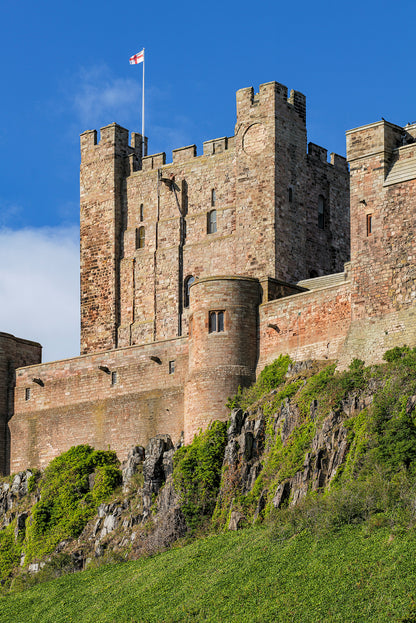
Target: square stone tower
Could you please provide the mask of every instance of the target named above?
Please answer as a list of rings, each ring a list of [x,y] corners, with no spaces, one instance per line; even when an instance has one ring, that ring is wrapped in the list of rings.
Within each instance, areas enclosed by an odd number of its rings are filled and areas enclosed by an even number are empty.
[[[237,118],[234,136],[205,141],[202,155],[197,158],[195,144],[174,150],[171,163],[166,164],[166,154],[141,155],[141,135],[133,135],[132,144],[128,145],[128,131],[114,124],[101,129],[100,143],[94,130],[81,135],[81,352],[86,353],[168,339],[188,334],[190,284],[195,280],[224,274],[292,282],[343,270],[343,263],[349,259],[349,217],[348,172],[345,158],[332,154],[328,163],[326,150],[313,144],[307,145],[305,96],[297,91],[289,91],[276,81],[260,85],[259,93],[248,87],[237,92]]]

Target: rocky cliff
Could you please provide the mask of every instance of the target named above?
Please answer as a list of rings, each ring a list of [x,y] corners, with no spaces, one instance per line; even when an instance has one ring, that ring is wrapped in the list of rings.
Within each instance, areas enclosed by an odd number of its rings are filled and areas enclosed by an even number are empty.
[[[392,364],[365,369],[362,362],[354,362],[348,371],[338,375],[334,365],[327,362],[291,363],[288,358],[282,358],[267,369],[254,388],[240,392],[230,403],[230,420],[228,424],[217,423],[209,430],[197,436],[191,446],[173,445],[169,435],[157,435],[146,447],[134,446],[121,468],[121,482],[76,535],[68,535],[43,556],[32,556],[26,532],[38,515],[42,497],[41,477],[29,470],[15,475],[0,485],[0,537],[8,530],[10,547],[15,547],[15,565],[3,566],[3,583],[23,574],[46,573],[45,569],[80,570],[91,564],[137,557],[163,550],[176,541],[211,530],[236,529],[261,521],[284,508],[296,506],[311,493],[323,491],[344,478],[354,477],[367,461],[376,434],[388,437],[396,417],[405,417],[413,428],[404,434],[411,436],[416,425],[412,424],[416,376],[400,363],[404,376],[393,372]],[[394,400],[386,406],[387,397],[400,391],[402,408],[397,411]],[[89,489],[94,492],[98,477],[96,468],[87,478]],[[412,352],[412,365],[416,363],[416,354]],[[386,427],[377,432],[377,425]],[[378,421],[379,409],[384,409]],[[415,451],[415,443],[408,452]]]

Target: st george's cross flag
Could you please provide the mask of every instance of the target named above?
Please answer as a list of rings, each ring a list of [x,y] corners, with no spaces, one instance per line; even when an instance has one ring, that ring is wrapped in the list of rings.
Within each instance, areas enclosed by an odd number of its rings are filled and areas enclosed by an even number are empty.
[[[133,65],[136,64],[138,64],[144,61],[144,48],[142,51],[134,55],[129,59],[129,63]]]

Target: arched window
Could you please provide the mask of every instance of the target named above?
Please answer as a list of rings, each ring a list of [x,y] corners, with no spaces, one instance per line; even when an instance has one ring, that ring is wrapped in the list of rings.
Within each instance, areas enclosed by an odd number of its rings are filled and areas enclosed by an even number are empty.
[[[145,247],[145,228],[142,226],[136,230],[136,249],[141,249]]]
[[[144,208],[143,204],[140,204],[139,214],[139,218],[140,222],[143,222],[144,218]]]
[[[215,233],[217,230],[216,211],[215,209],[208,212],[207,217],[207,233],[210,234]]]
[[[325,198],[321,195],[319,195],[318,200],[318,227],[321,229],[325,229],[326,225],[325,204]]]
[[[211,205],[213,208],[216,204],[216,193],[215,189],[212,189],[211,192]]]
[[[190,288],[192,284],[196,280],[194,276],[190,275],[185,279],[184,286],[184,301],[183,306],[184,308],[188,308],[190,303]]]

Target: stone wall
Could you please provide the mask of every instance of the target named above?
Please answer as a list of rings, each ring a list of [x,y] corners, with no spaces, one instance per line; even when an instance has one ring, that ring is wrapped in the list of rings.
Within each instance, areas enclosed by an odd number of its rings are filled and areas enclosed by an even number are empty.
[[[281,354],[289,354],[294,360],[319,359],[337,359],[342,349],[348,330],[351,318],[350,282],[344,279],[343,273],[337,283],[262,304],[259,311],[259,331],[260,335],[259,356],[257,367],[257,374]]]
[[[87,443],[99,449],[113,448],[122,461],[126,456],[129,448],[136,443],[146,444],[151,437],[163,430],[178,442],[183,430],[183,386],[188,367],[188,347],[186,338],[117,350],[18,369],[16,382],[15,413],[9,424],[11,436],[11,471],[20,471],[24,466],[43,467],[53,458],[74,445]],[[30,398],[26,400],[28,388],[30,392]]]
[[[31,341],[18,338],[6,333],[0,332],[0,475],[8,473],[9,463],[9,452],[10,454],[8,422],[13,413],[14,405],[15,369],[18,367],[40,362],[42,348],[40,344]]]
[[[384,120],[347,132],[347,156],[350,163],[351,193],[351,291],[352,321],[342,356],[343,365],[354,356],[363,356],[368,363],[379,361],[386,349],[406,344],[416,346],[416,324],[415,313],[416,291],[416,159],[415,126],[398,127]]]

